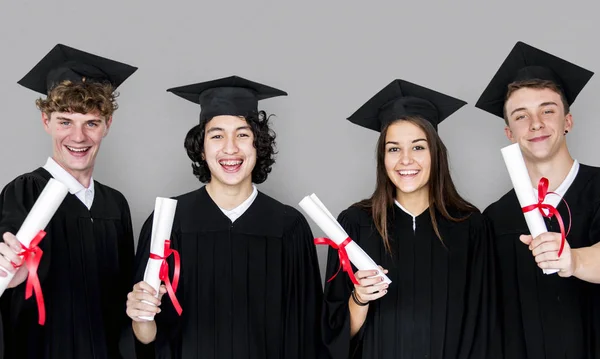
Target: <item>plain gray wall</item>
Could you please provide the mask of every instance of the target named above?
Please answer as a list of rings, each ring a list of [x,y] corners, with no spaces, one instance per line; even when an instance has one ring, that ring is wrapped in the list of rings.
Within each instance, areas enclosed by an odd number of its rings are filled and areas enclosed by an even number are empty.
[[[96,162],[94,178],[123,192],[130,204],[136,236],[153,207],[155,196],[174,196],[199,188],[182,144],[187,131],[197,123],[200,108],[164,91],[168,88],[235,74],[288,91],[289,96],[263,101],[260,108],[275,114],[272,125],[277,134],[279,155],[267,182],[259,186],[262,191],[294,207],[306,195],[315,192],[335,215],[354,202],[370,195],[374,186],[376,132],[353,125],[344,119],[393,79],[402,78],[463,99],[470,103],[439,126],[440,135],[449,149],[453,177],[461,194],[482,209],[511,188],[499,149],[508,144],[503,131],[503,121],[472,106],[516,41],[521,40],[594,71],[600,71],[598,7],[593,1],[502,1],[492,5],[483,1],[432,2],[428,1],[305,1],[210,1],[15,1],[3,0],[0,10],[0,98],[1,110],[0,151],[0,186],[41,165],[51,153],[51,145],[34,104],[37,95],[15,83],[58,42],[140,67],[119,90],[121,94],[113,125]],[[576,128],[567,136],[572,155],[585,164],[599,165],[597,136],[600,132],[596,96],[600,91],[600,75],[594,76],[572,107]],[[318,248],[323,272],[327,248]],[[324,234],[309,220],[317,237]]]

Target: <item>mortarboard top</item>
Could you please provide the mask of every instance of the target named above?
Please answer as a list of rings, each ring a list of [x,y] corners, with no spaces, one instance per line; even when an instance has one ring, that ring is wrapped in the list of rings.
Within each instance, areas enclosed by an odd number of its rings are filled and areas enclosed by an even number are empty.
[[[430,122],[436,130],[438,124],[466,104],[466,102],[415,84],[400,79],[396,79],[374,96],[347,119],[356,124],[379,132],[388,123],[407,116],[419,116]]]
[[[274,97],[288,95],[284,91],[236,76],[229,77],[178,87],[168,89],[167,91],[199,105],[201,108],[200,119],[209,119],[219,115],[223,115],[242,116],[246,117],[251,113],[258,111],[258,101]]]
[[[553,81],[563,92],[570,106],[593,75],[593,72],[526,44],[522,42],[517,42],[492,79],[480,97],[475,106],[490,113],[503,118],[503,111],[509,84],[519,81],[536,79]]]
[[[18,82],[22,86],[43,94],[46,94],[56,85],[66,80],[74,82],[90,81],[99,82],[110,82],[115,89],[119,86],[131,75],[138,69],[129,65],[92,54],[62,44],[58,44],[30,71]]]

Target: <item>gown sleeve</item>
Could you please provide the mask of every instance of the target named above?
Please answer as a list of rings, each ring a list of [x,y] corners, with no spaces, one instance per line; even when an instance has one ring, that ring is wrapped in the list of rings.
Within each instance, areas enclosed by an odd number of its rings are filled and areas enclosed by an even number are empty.
[[[283,253],[284,257],[283,268],[283,321],[282,325],[283,331],[283,357],[293,359],[322,358],[324,353],[320,335],[320,317],[323,295],[321,278],[314,239],[309,225],[304,216],[296,210],[288,206],[285,221],[283,240]]]
[[[154,341],[148,344],[144,344],[138,341],[133,332],[130,319],[125,331],[124,345],[122,351],[125,358],[146,358],[169,359],[177,356],[173,350],[177,347],[175,342],[179,335],[180,329],[180,318],[174,308],[169,298],[168,294],[164,294],[161,300],[161,312],[155,316],[157,331],[156,337]],[[152,213],[144,223],[140,234],[135,259],[133,273],[134,280],[130,287],[143,280],[146,267],[150,251],[153,217]],[[177,236],[175,229],[177,218],[174,223],[174,230],[171,237],[173,248],[178,250],[177,245]],[[169,274],[172,279],[173,269],[172,255],[168,259],[170,274]],[[180,299],[182,294],[183,281],[181,281],[178,287],[176,295]]]
[[[132,345],[134,341],[133,332],[131,326],[131,320],[126,313],[126,307],[127,295],[132,289],[132,284],[134,273],[134,261],[135,257],[134,248],[134,239],[131,215],[129,205],[123,196],[120,206],[122,211],[121,222],[124,228],[124,240],[118,244],[119,248],[119,266],[122,276],[118,284],[118,290],[115,297],[115,302],[119,302],[122,308],[121,313],[121,335],[119,343],[119,350],[124,359],[131,359],[135,358],[135,353]]]
[[[327,266],[325,279],[324,300],[322,319],[323,340],[330,358],[337,359],[341,359],[352,358],[354,353],[359,349],[363,332],[363,328],[352,338],[350,338],[350,316],[348,304],[353,285],[347,274],[343,270],[338,271],[340,264],[338,253],[334,248],[330,247],[328,253]],[[359,241],[360,227],[358,220],[346,210],[339,215],[338,221],[352,240]],[[336,277],[330,281],[328,280],[337,273]]]
[[[47,183],[43,178],[32,173],[18,177],[4,188],[0,194],[0,241],[3,241],[3,233],[8,232],[16,234],[37,199]],[[0,348],[4,348],[4,340],[11,341],[11,331],[12,323],[16,323],[21,315],[25,311],[37,313],[37,304],[34,297],[25,300],[25,281],[15,288],[7,288],[0,299],[0,333],[4,334],[0,338]],[[42,286],[47,275],[50,262],[50,246],[46,245],[50,240],[52,235],[47,228],[47,234],[40,243],[40,247],[44,252],[37,271],[39,280]],[[5,354],[0,350],[0,359]]]
[[[498,293],[496,289],[497,282],[496,277],[495,253],[489,224],[482,215],[473,213],[470,220],[469,239],[470,246],[469,261],[469,273],[463,322],[463,330],[458,358],[502,358],[501,342],[498,311]]]

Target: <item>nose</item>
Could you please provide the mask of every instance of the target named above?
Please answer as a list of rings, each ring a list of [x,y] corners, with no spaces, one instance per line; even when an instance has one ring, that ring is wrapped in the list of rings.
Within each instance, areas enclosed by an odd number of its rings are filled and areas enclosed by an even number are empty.
[[[412,153],[409,151],[402,151],[400,155],[400,163],[403,165],[409,165],[413,162]]]
[[[226,140],[223,150],[224,153],[229,154],[234,154],[238,152],[238,148],[235,135],[234,137],[228,137]]]
[[[536,131],[541,129],[544,128],[544,124],[542,121],[540,116],[536,114],[533,114],[531,117],[530,130],[532,131]]]
[[[86,137],[84,132],[83,125],[73,125],[73,130],[70,137],[72,141],[79,142],[84,142]]]

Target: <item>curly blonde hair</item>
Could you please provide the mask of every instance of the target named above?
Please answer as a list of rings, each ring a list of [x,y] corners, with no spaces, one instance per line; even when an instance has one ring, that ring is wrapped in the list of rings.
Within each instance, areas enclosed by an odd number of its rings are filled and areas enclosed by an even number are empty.
[[[118,108],[116,101],[117,93],[112,85],[108,83],[86,82],[76,83],[69,81],[64,81],[51,90],[45,99],[40,98],[36,100],[36,105],[38,109],[50,117],[53,112],[61,112],[80,113],[84,114],[97,112],[107,120]]]

